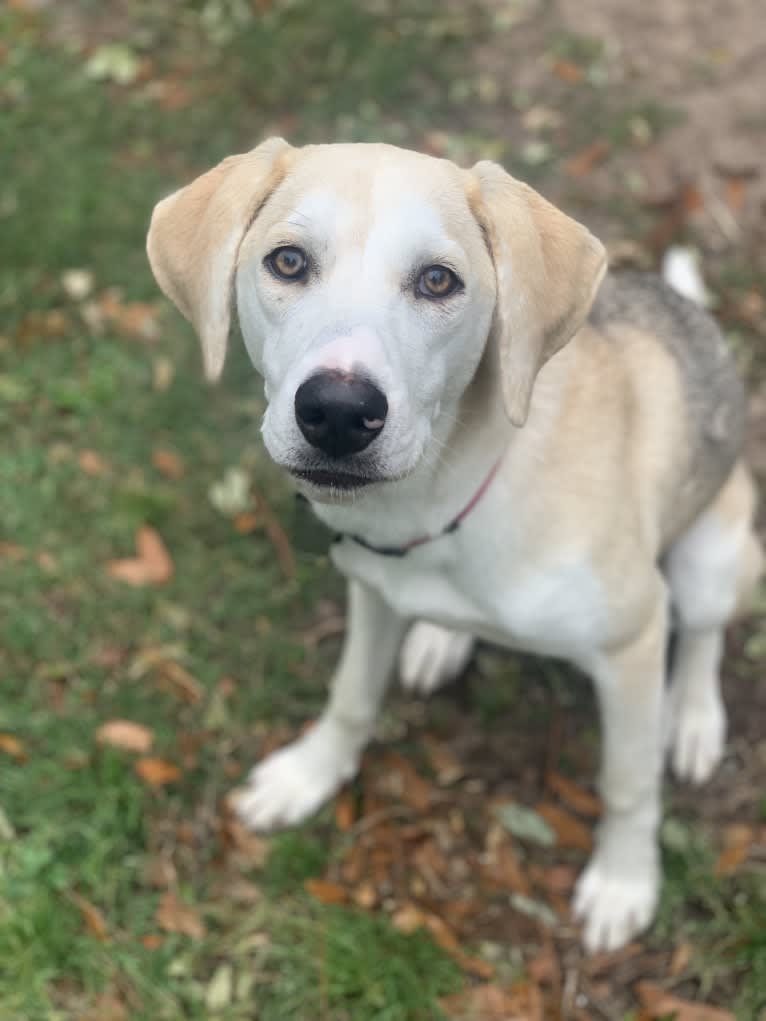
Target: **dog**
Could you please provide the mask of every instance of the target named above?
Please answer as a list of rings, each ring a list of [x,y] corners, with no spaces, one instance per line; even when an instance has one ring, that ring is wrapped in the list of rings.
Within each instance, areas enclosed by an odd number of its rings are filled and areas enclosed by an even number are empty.
[[[755,487],[741,456],[745,395],[720,332],[707,313],[649,274],[606,275],[605,248],[587,229],[490,161],[463,170],[447,160],[379,144],[291,145],[272,138],[246,154],[233,156],[155,206],[147,249],[157,283],[199,333],[208,379],[221,375],[234,309],[252,362],[264,380],[267,406],[261,430],[267,450],[338,537],[331,556],[348,581],[348,629],[327,705],[313,729],[255,767],[236,805],[243,821],[258,831],[301,822],[355,775],[400,653],[404,685],[429,692],[461,672],[476,638],[569,661],[593,678],[603,730],[600,788],[604,807],[593,854],[576,887],[574,906],[588,951],[615,950],[650,924],[658,899],[660,790],[666,742],[678,777],[697,783],[707,780],[722,756],[726,726],[718,679],[725,627],[757,583],[763,558],[754,530]],[[674,653],[666,692],[666,652],[672,631]]]

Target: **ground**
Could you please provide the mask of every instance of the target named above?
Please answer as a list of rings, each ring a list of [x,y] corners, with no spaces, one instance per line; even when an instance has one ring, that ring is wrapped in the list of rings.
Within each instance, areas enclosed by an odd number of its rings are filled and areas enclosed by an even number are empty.
[[[5,440],[0,457],[0,1018],[4,1021],[180,1021],[184,1019],[629,1019],[756,1019],[766,1008],[766,629],[755,613],[732,628],[724,671],[731,726],[725,763],[700,792],[668,782],[663,843],[666,875],[659,918],[646,936],[612,958],[584,958],[567,907],[568,891],[587,854],[598,804],[592,793],[599,738],[587,684],[559,665],[482,648],[464,679],[428,702],[395,696],[359,780],[305,828],[268,839],[250,838],[227,812],[226,794],[258,757],[307,726],[320,707],[343,625],[343,589],[322,555],[299,553],[291,496],[259,445],[260,385],[238,350],[219,388],[205,386],[192,333],[158,293],[145,261],[143,239],[153,201],[196,172],[276,131],[294,140],[385,139],[458,159],[496,158],[588,223],[607,241],[614,261],[655,267],[670,242],[693,243],[753,396],[750,461],[766,476],[766,118],[766,61],[761,14],[749,0],[617,0],[364,1],[210,0],[182,3],[9,0],[0,14],[0,418]]]

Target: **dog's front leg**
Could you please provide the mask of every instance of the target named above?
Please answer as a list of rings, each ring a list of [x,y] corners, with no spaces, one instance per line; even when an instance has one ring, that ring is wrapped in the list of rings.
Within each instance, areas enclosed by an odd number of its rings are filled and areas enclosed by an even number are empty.
[[[657,904],[660,876],[657,836],[660,814],[660,790],[662,766],[662,724],[665,650],[667,622],[666,600],[658,583],[652,611],[640,634],[623,647],[600,654],[592,668],[602,717],[602,764],[601,789],[605,809],[592,858],[578,883],[575,898],[575,913],[584,922],[584,941],[588,951],[611,950],[623,945],[650,923]]]
[[[343,651],[332,682],[329,701],[317,723],[299,739],[268,757],[251,772],[246,789],[237,795],[235,805],[238,814],[249,827],[262,830],[299,823],[313,813],[357,772],[362,753],[371,736],[407,624],[371,589],[357,581],[349,582],[348,624]]]

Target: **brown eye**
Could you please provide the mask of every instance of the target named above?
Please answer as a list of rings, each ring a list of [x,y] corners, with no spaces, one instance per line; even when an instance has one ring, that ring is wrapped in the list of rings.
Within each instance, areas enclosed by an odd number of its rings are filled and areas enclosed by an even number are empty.
[[[460,281],[455,273],[446,267],[439,265],[433,265],[425,269],[419,278],[417,288],[420,294],[432,298],[444,298],[453,293],[460,285]]]
[[[308,260],[306,255],[299,247],[285,246],[276,249],[266,257],[266,264],[276,276],[282,279],[291,281],[300,279],[305,276],[308,266]]]

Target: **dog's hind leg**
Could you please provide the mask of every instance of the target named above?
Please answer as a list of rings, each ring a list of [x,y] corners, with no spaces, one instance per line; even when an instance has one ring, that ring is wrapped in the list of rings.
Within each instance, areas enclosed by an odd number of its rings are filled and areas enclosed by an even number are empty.
[[[424,621],[417,621],[412,626],[403,644],[399,661],[401,682],[404,688],[411,692],[427,695],[457,678],[468,664],[474,647],[474,639],[471,635],[455,631]]]
[[[666,559],[665,570],[676,614],[677,635],[669,691],[669,734],[674,772],[682,779],[700,783],[708,779],[721,759],[725,742],[726,718],[720,691],[720,663],[723,651],[725,626],[738,610],[744,608],[757,583],[763,564],[763,555],[754,531],[755,487],[744,465],[739,463],[714,501],[672,546]]]
[[[299,739],[269,756],[252,771],[244,789],[235,796],[235,808],[241,819],[252,829],[269,829],[299,823],[312,814],[357,772],[362,753],[372,734],[407,624],[370,588],[352,579],[349,585],[348,627],[342,655],[332,682],[329,701],[315,725]]]

